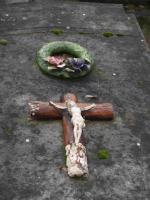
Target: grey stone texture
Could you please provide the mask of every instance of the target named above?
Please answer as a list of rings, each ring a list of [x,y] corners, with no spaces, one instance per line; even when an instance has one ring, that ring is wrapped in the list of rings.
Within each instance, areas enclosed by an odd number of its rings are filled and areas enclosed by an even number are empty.
[[[2,5],[0,8],[0,38],[7,39],[10,43],[5,46],[0,45],[0,101],[1,105],[0,110],[0,200],[149,200],[150,194],[150,126],[149,122],[150,108],[149,104],[150,84],[150,59],[149,52],[140,29],[134,16],[126,14],[121,5],[80,3],[49,1],[48,0],[42,1],[39,0],[25,4]],[[86,121],[85,137],[87,141],[87,145],[89,168],[90,174],[88,178],[82,179],[75,179],[69,178],[65,172],[61,169],[64,165],[64,155],[62,121],[33,121],[29,119],[27,104],[30,100],[57,101],[62,94],[67,92],[73,92],[79,97],[80,101],[95,102],[111,102],[114,106],[116,116],[113,121]],[[43,44],[57,40],[63,40],[76,42],[87,48],[94,58],[95,62],[95,68],[91,74],[79,80],[62,80],[43,75],[35,63],[36,52]],[[107,149],[111,156],[106,160],[99,160],[97,154],[100,149]],[[50,31],[55,27],[64,29],[64,34],[57,36]],[[99,99],[93,100],[87,100],[84,96],[88,94],[97,95]],[[102,35],[107,31],[115,33],[113,37],[107,38]],[[123,36],[117,36],[118,33]]]
[[[146,4],[150,3],[150,0],[80,0],[84,2],[90,2],[88,1],[92,2],[107,3],[116,3],[119,4],[117,3],[122,4]]]

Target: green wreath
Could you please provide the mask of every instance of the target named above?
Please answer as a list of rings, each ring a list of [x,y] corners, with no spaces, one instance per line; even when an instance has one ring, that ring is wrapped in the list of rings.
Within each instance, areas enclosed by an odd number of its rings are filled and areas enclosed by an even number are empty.
[[[66,41],[54,41],[56,42],[51,42],[43,46],[37,53],[37,55],[36,60],[38,65],[43,72],[49,75],[51,75],[63,78],[75,78],[84,76],[90,72],[94,63],[93,64],[93,60],[91,56],[86,49],[78,44]],[[55,70],[49,70],[49,66],[53,66],[44,60],[49,56],[52,56],[63,53],[71,55],[76,58],[80,58],[85,60],[85,61],[89,63],[90,67],[80,71],[80,72],[75,73],[70,71],[64,71],[63,69]]]

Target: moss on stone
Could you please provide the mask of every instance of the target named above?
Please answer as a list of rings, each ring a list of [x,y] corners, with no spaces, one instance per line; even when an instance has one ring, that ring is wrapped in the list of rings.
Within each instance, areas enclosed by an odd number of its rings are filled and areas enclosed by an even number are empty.
[[[51,30],[51,34],[52,33],[59,36],[60,35],[64,34],[64,30],[63,29],[55,28]]]
[[[0,45],[6,45],[10,42],[8,40],[4,39],[0,39]]]
[[[6,135],[10,135],[12,133],[12,129],[10,127],[6,127],[4,128],[4,132]]]
[[[102,34],[104,35],[103,36],[108,38],[113,36],[114,34],[111,32],[106,32]]]
[[[109,153],[108,150],[104,149],[103,149],[99,151],[98,154],[98,158],[101,159],[107,159],[109,157]]]
[[[16,118],[16,122],[21,125],[25,125],[25,126],[29,123],[31,119],[30,119],[26,117],[21,117],[23,118],[19,117],[21,118]]]
[[[104,35],[103,36],[108,38],[114,36],[115,35],[119,37],[125,36],[125,34],[121,33],[117,33],[115,34],[111,32],[106,32],[102,34]]]
[[[137,84],[139,87],[143,87],[144,85],[144,81],[143,80],[139,80],[138,79]]]

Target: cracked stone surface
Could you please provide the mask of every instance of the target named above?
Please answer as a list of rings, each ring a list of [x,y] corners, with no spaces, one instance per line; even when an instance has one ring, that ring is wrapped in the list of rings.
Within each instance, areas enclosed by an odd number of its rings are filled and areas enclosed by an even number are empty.
[[[0,200],[100,200],[149,200],[150,192],[150,135],[149,131],[150,127],[149,120],[150,108],[149,104],[150,84],[150,56],[138,25],[133,15],[127,15],[124,11],[121,5],[80,3],[44,1],[37,0],[26,4],[3,4],[1,8],[1,19],[5,19],[5,21],[0,21],[0,38],[7,39],[10,43],[4,46],[0,45],[0,78],[1,82],[0,87],[0,113]],[[80,101],[99,102],[111,102],[114,106],[116,116],[113,121],[86,121],[85,135],[87,142],[87,148],[90,176],[85,179],[73,179],[68,177],[66,173],[61,170],[64,165],[64,155],[62,121],[33,121],[29,119],[27,103],[31,100],[41,100],[46,101],[50,99],[54,101],[59,101],[60,95],[67,92],[73,92],[78,96]],[[94,58],[96,67],[91,74],[79,80],[62,80],[46,76],[40,71],[35,62],[36,51],[43,45],[49,41],[63,40],[76,42],[87,48]],[[100,149],[107,149],[111,156],[106,160],[99,160],[97,154]],[[56,27],[64,29],[64,34],[57,36],[49,30]],[[84,96],[88,94],[99,96],[96,100],[87,100]],[[109,38],[104,37],[102,33],[110,31],[115,34]],[[57,24],[57,19],[61,20],[62,24]],[[121,37],[117,36],[116,33],[123,33]],[[84,12],[88,17],[83,18]],[[67,25],[71,29],[66,29]]]

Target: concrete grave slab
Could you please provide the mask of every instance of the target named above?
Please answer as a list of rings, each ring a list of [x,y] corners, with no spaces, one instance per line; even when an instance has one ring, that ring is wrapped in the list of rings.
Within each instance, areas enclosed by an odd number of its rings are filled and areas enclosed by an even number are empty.
[[[28,3],[32,1],[33,0],[5,0],[5,3],[8,4],[13,4],[24,3]]]
[[[1,112],[0,121],[0,152],[1,156],[0,161],[0,199],[5,200],[61,200],[100,200],[98,199],[107,200],[135,200],[148,200],[149,196],[149,158],[150,154],[149,143],[149,109],[150,57],[135,18],[131,16],[132,23],[130,24],[125,20],[129,17],[124,12],[124,17],[120,17],[127,28],[129,34],[121,37],[114,34],[111,38],[107,38],[102,35],[102,31],[107,30],[119,32],[119,30],[108,26],[100,28],[101,21],[96,22],[97,31],[94,34],[92,26],[85,26],[83,34],[78,31],[80,23],[75,23],[74,31],[66,29],[63,35],[57,36],[47,30],[49,28],[45,22],[45,29],[39,25],[37,33],[35,28],[36,24],[34,21],[33,28],[30,22],[23,25],[21,23],[10,30],[11,25],[4,28],[2,27],[1,37],[8,40],[9,44],[5,46],[0,45],[0,80],[1,78],[0,91]],[[90,175],[87,179],[71,179],[61,170],[64,164],[64,156],[62,132],[62,126],[61,121],[32,121],[28,119],[27,103],[31,100],[41,100],[46,101],[50,99],[54,101],[58,101],[61,93],[72,92],[76,93],[81,101],[85,101],[85,95],[90,94],[99,96],[94,102],[111,102],[115,106],[116,118],[112,121],[107,122],[103,121],[93,122],[87,121],[86,133]],[[95,68],[91,74],[77,81],[62,80],[46,76],[39,70],[35,63],[36,51],[45,43],[56,40],[64,40],[77,42],[88,49],[95,59]],[[96,9],[94,4],[79,4],[65,3],[71,11],[73,5],[80,6],[81,12],[83,5],[83,10],[88,13],[87,8]],[[106,160],[99,160],[97,154],[100,149],[107,149],[111,156]],[[41,19],[48,21],[43,9],[46,4],[41,4],[43,8],[37,3],[41,11]],[[35,21],[38,19],[37,8],[29,7],[35,17]],[[118,16],[122,11],[122,7],[120,13],[118,6],[112,5],[112,9],[118,9]],[[15,13],[17,7],[13,6],[11,11]],[[25,10],[23,14],[27,14],[27,7],[24,7]],[[4,6],[5,11],[11,9]],[[99,20],[103,14],[99,12]],[[87,30],[92,31],[86,35]],[[94,14],[90,20],[94,20]],[[63,27],[68,24],[64,22]],[[21,8],[23,13],[23,5]],[[60,5],[55,3],[55,6]],[[117,18],[114,18],[114,23]],[[107,7],[110,9],[111,5]]]
[[[20,30],[30,31],[33,30],[33,32],[37,31],[40,29],[50,29],[55,27],[59,28],[63,28],[66,30],[73,30],[81,32],[95,32],[97,33],[103,31],[113,31],[117,33],[137,35],[138,33],[137,28],[130,18],[126,14],[122,6],[120,5],[115,5],[111,4],[109,5],[105,4],[87,3],[82,3],[78,4],[74,2],[69,4],[65,2],[57,1],[54,2],[45,0],[44,2],[40,3],[40,1],[29,3],[31,4],[25,4],[22,6],[21,4],[17,4],[10,6],[1,7],[0,12],[0,25],[1,33],[6,32],[8,33],[13,31]]]
[[[81,0],[81,1],[85,2],[89,1],[87,2],[91,1],[92,2],[107,3],[112,3],[117,4],[115,3],[124,4],[143,4],[141,5],[150,3],[150,0],[93,0],[95,1],[89,0]]]

